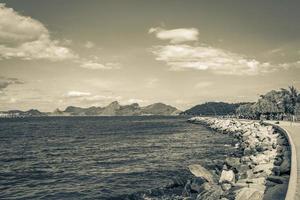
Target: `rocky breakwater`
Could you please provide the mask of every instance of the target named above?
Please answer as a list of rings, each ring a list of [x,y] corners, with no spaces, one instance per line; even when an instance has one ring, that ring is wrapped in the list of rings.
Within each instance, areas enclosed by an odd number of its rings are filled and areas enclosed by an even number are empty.
[[[272,126],[267,126],[254,121],[244,121],[233,119],[225,119],[213,118],[195,117],[188,120],[193,123],[199,123],[224,134],[230,134],[237,139],[235,146],[240,149],[241,155],[234,157],[227,157],[222,166],[216,166],[216,172],[220,180],[216,180],[215,175],[210,172],[201,166],[197,164],[189,166],[190,171],[194,174],[195,178],[186,183],[183,193],[184,199],[209,200],[221,199],[252,200],[258,200],[262,199],[269,200],[274,200],[285,199],[287,189],[289,180],[290,168],[290,158],[291,154],[289,144],[284,135],[274,130]]]

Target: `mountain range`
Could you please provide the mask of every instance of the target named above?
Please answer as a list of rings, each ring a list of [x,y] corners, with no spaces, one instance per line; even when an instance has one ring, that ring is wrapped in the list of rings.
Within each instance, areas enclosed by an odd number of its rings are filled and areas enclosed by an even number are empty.
[[[103,107],[98,107],[94,106],[86,108],[79,107],[73,106],[69,106],[64,110],[57,109],[52,112],[41,112],[35,109],[31,109],[27,111],[13,110],[0,112],[0,117],[18,117],[41,116],[128,116],[151,115],[188,115],[217,116],[234,115],[237,108],[241,105],[248,104],[244,102],[240,103],[212,102],[205,102],[207,103],[197,105],[183,112],[172,106],[161,103],[156,103],[146,106],[140,106],[139,104],[135,103],[128,105],[121,105],[116,100],[108,105]]]
[[[53,112],[41,112],[37,110],[33,109],[26,111],[12,110],[4,112],[1,112],[1,115],[5,117],[6,116],[10,117],[17,116],[22,116],[26,117],[31,116],[127,116],[150,115],[180,115],[181,111],[174,107],[161,103],[156,103],[143,107],[136,103],[128,105],[121,105],[116,101],[115,101],[104,107],[98,107],[94,106],[86,108],[77,107],[73,106],[68,106],[64,111],[57,109]]]

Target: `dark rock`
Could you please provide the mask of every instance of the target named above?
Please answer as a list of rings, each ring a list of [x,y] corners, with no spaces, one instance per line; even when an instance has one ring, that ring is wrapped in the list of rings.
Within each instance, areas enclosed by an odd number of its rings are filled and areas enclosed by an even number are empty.
[[[189,197],[191,194],[191,182],[192,181],[188,180],[183,190],[182,195],[184,197]]]
[[[291,162],[290,159],[286,157],[285,157],[283,161],[280,166],[280,174],[287,174],[290,172],[291,164],[290,166]]]
[[[240,158],[231,157],[227,157],[225,161],[226,165],[230,167],[231,168],[236,168],[234,169],[240,168],[238,167],[242,164],[240,162]]]
[[[268,179],[266,180],[271,181],[278,184],[282,184],[288,181],[289,180],[285,177],[277,176],[270,176],[266,178]]]
[[[282,164],[283,160],[281,157],[276,157],[274,163],[274,165],[279,166]]]
[[[279,184],[272,187],[269,187],[266,192],[264,196],[264,200],[275,200],[273,199],[279,200],[283,200],[285,199],[288,185],[286,184]]]
[[[198,178],[198,177],[194,179],[191,184],[191,190],[195,192],[199,193],[203,190],[202,185],[202,184],[206,182],[206,180],[201,178]]]
[[[219,187],[221,186],[214,186],[212,187],[208,190],[206,190],[202,192],[197,196],[196,200],[215,200],[220,199],[223,193],[223,190]]]

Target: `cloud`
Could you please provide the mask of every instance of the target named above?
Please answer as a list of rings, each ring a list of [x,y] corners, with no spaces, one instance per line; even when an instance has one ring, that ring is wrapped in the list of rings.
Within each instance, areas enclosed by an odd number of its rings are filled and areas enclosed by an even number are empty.
[[[150,51],[156,56],[156,60],[165,62],[169,66],[171,67],[170,70],[178,71],[182,70],[191,69],[197,70],[208,71],[219,74],[242,75],[255,75],[261,72],[267,72],[272,69],[272,66],[267,62],[262,63],[254,59],[249,59],[242,55],[221,49],[208,46],[194,46],[183,44],[179,44],[175,45],[155,46]]]
[[[283,69],[288,70],[292,68],[296,69],[300,69],[300,59],[299,61],[286,63],[282,63],[278,65],[278,67]]]
[[[66,92],[68,93],[63,96],[68,97],[72,97],[70,98],[79,97],[84,97],[89,96],[92,94],[88,92],[74,91],[68,91],[70,92]]]
[[[193,28],[185,28],[166,30],[162,28],[158,27],[156,28],[150,28],[148,32],[148,33],[152,34],[153,33],[159,39],[164,40],[168,40],[173,44],[191,41],[197,41],[199,33],[197,29]]]
[[[11,8],[7,8],[5,4],[1,3],[0,6],[0,58],[4,59],[17,58],[26,60],[43,59],[54,61],[77,58],[77,57],[69,48],[62,46],[58,40],[53,40],[50,38],[50,34],[47,28],[39,21],[26,16],[22,16]]]
[[[79,66],[83,68],[96,70],[97,69],[107,70],[112,69],[111,67],[103,65],[103,64],[91,61],[88,61],[83,63]]]
[[[18,79],[14,78],[10,78],[0,77],[0,89],[1,93],[3,93],[2,89],[3,90],[9,86],[9,85],[18,84],[24,84],[24,82]]]
[[[81,59],[83,60],[79,61],[80,65],[80,67],[88,69],[97,70],[106,70],[119,69],[121,66],[121,64],[116,62],[108,62],[104,64],[100,63],[98,58],[96,58],[92,60],[87,60]]]
[[[89,49],[94,47],[95,45],[93,42],[89,41],[87,41],[84,45],[85,48]]]
[[[109,63],[103,64],[93,61],[85,61],[87,62],[83,62],[80,66],[80,67],[88,69],[97,70],[108,70],[115,69],[119,68],[119,65],[113,63]]]
[[[140,99],[129,99],[128,102],[129,103],[131,104],[136,103],[143,103],[147,101]]]

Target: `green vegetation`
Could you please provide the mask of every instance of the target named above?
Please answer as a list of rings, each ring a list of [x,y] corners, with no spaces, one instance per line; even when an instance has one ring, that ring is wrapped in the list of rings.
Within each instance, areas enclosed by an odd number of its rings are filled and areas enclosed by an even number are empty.
[[[259,100],[255,103],[251,104],[245,104],[238,107],[236,111],[237,116],[241,118],[254,119],[277,119],[275,120],[290,119],[295,120],[295,116],[299,115],[300,107],[300,95],[295,87],[292,86],[287,89],[282,89],[278,91],[273,90],[265,94],[260,96]]]
[[[227,115],[234,115],[237,108],[242,105],[247,104],[248,103],[234,103],[216,102],[208,102],[203,104],[197,105],[181,113],[183,115],[202,115],[206,116]]]

